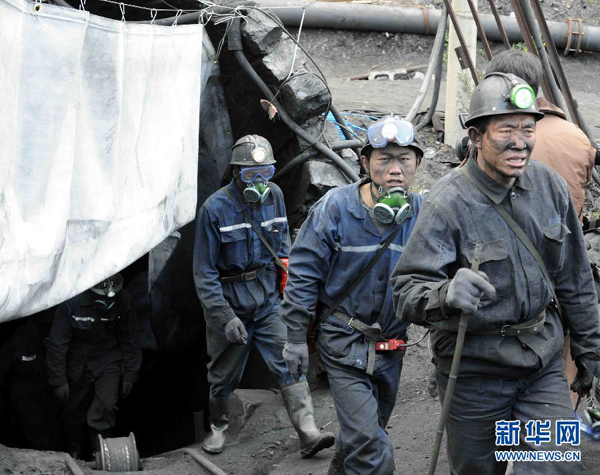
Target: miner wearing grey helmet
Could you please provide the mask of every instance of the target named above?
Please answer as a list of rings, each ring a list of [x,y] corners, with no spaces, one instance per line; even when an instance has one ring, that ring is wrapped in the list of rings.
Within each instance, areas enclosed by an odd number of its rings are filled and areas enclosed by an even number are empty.
[[[301,228],[291,252],[291,265],[287,288],[281,308],[282,317],[287,326],[287,340],[284,356],[295,378],[307,372],[308,364],[307,333],[318,343],[320,361],[327,374],[340,426],[335,453],[328,471],[328,475],[391,475],[394,471],[394,444],[385,430],[397,399],[408,325],[395,318],[389,277],[407,242],[417,219],[423,197],[408,191],[424,153],[416,140],[412,123],[391,115],[374,122],[368,129],[368,143],[362,150],[361,163],[368,175],[359,182],[331,190],[314,205]],[[314,330],[308,331],[312,321]]]
[[[256,135],[245,135],[234,144],[230,163],[233,169],[233,180],[208,198],[200,209],[196,222],[196,238],[194,254],[194,277],[197,294],[203,307],[206,324],[207,351],[210,358],[208,365],[208,381],[210,385],[209,411],[211,431],[202,446],[206,452],[216,454],[223,450],[227,435],[231,395],[240,383],[252,343],[258,349],[270,371],[275,375],[290,419],[299,436],[302,457],[307,458],[334,444],[333,434],[320,432],[315,424],[311,396],[306,381],[296,382],[291,376],[282,355],[285,339],[286,329],[278,314],[282,288],[279,276],[287,275],[286,263],[289,254],[290,240],[282,189],[269,181],[274,175],[276,163],[270,143],[263,137]]]
[[[428,195],[411,238],[392,276],[397,317],[408,323],[432,326],[431,343],[442,402],[446,394],[455,350],[461,314],[469,315],[456,383],[446,422],[448,452],[452,474],[504,474],[507,462],[497,458],[499,451],[524,451],[513,463],[514,474],[574,474],[583,471],[579,461],[558,461],[578,443],[579,429],[569,430],[574,425],[573,412],[561,357],[564,334],[570,330],[572,352],[580,370],[573,386],[581,394],[589,391],[593,375],[600,375],[600,338],[595,289],[577,213],[564,180],[554,171],[530,158],[536,135],[536,121],[543,116],[536,107],[534,92],[524,80],[511,74],[491,73],[474,90],[466,123],[472,146],[467,163],[438,181]],[[537,451],[556,451],[554,461],[536,461]]]

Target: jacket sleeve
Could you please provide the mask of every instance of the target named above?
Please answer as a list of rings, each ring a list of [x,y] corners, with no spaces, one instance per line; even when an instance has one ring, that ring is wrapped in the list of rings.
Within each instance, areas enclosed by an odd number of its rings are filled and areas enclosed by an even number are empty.
[[[331,216],[325,208],[326,199],[322,199],[315,206],[302,226],[290,253],[290,264],[287,284],[280,310],[284,322],[288,328],[288,341],[294,343],[306,343],[306,334],[310,323],[315,317],[316,307],[318,302],[320,289],[327,278],[331,256],[335,248],[335,225]]]
[[[121,309],[121,317],[118,324],[116,334],[123,358],[123,378],[124,382],[135,382],[142,363],[142,351],[139,343],[136,316],[129,297],[123,289],[119,294]]]
[[[216,266],[221,244],[220,236],[217,225],[211,218],[209,211],[203,205],[197,218],[193,268],[196,291],[204,310],[205,318],[215,325],[223,325],[237,317],[224,297],[221,283],[219,279],[219,273]]]
[[[581,355],[600,361],[600,324],[595,287],[582,230],[572,200],[569,199],[565,223],[571,232],[565,236],[562,248],[564,266],[555,277],[555,291],[562,309],[563,316],[570,330],[572,355],[574,359]]]
[[[452,226],[444,216],[453,216],[448,210],[444,211],[440,205],[426,201],[420,212],[410,238],[391,276],[394,305],[396,316],[404,322],[424,325],[447,319],[450,315],[444,305],[447,288],[458,267],[458,257],[456,253],[456,234]]]
[[[65,302],[57,307],[50,333],[47,350],[47,361],[49,384],[53,386],[60,386],[67,384],[66,371],[66,357],[72,337],[72,329],[70,321],[71,310],[68,304],[70,302]]]

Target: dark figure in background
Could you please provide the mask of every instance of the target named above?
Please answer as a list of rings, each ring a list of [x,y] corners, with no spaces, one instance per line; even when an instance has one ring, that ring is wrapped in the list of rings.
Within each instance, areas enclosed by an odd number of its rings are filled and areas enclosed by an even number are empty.
[[[469,119],[466,123],[473,146],[467,163],[439,180],[428,194],[409,242],[392,275],[397,316],[406,322],[433,326],[431,340],[442,402],[445,396],[456,343],[461,311],[469,315],[460,366],[446,424],[448,452],[452,475],[505,474],[506,462],[496,461],[495,451],[516,450],[534,458],[541,451],[566,452],[574,447],[557,439],[557,420],[574,420],[561,354],[565,331],[571,331],[571,349],[579,370],[573,387],[581,394],[590,390],[593,376],[600,374],[600,338],[595,289],[579,219],[564,180],[555,171],[529,158],[536,139],[536,120],[543,118],[535,104],[535,94],[525,81],[511,74],[491,73],[477,86],[471,99]],[[521,460],[513,464],[514,474],[581,474],[581,462],[529,461]],[[516,429],[503,438],[502,425],[512,423]],[[553,293],[563,309],[561,319]],[[528,239],[516,237],[521,230]],[[536,435],[545,436],[537,443]]]
[[[587,136],[575,125],[567,120],[565,112],[544,98],[537,98],[536,103],[539,110],[546,115],[536,123],[536,139],[535,146],[531,154],[531,159],[539,161],[549,166],[561,175],[567,183],[579,220],[583,221],[583,210],[585,198],[585,188],[591,177],[594,164],[596,151],[591,145]],[[495,56],[486,69],[486,73],[495,72],[510,73],[522,78],[532,87],[537,96],[543,73],[539,58],[531,53],[520,50],[508,50]],[[563,350],[563,358],[568,382],[572,382],[575,378],[577,369],[571,356],[569,340],[567,336]],[[577,397],[576,393],[571,393],[572,403],[576,404]]]
[[[28,317],[3,347],[0,353],[0,413],[3,406],[10,415],[10,424],[14,439],[14,444],[19,447],[40,450],[62,450],[63,441],[61,412],[62,406],[54,396],[52,387],[48,384],[46,366],[46,348],[53,319],[54,308]],[[9,400],[6,406],[2,397],[5,388],[8,388]]]
[[[238,140],[233,148],[231,163],[235,178],[226,186],[209,197],[200,209],[196,224],[196,240],[194,254],[194,276],[197,293],[203,307],[206,324],[207,351],[211,360],[208,366],[208,381],[210,385],[209,405],[211,432],[202,445],[208,453],[219,453],[223,450],[227,433],[230,395],[237,388],[243,374],[251,344],[256,345],[269,369],[277,378],[288,414],[300,440],[302,457],[307,458],[334,443],[334,436],[330,433],[321,434],[315,424],[311,395],[306,381],[294,382],[282,355],[286,334],[286,328],[278,313],[281,297],[276,259],[251,226],[250,221],[256,226],[279,259],[288,257],[290,241],[283,194],[278,186],[269,182],[275,171],[275,161],[270,143],[262,136],[248,135]]]
[[[135,315],[126,291],[122,290],[123,280],[121,274],[116,274],[59,306],[53,323],[48,348],[48,361],[49,379],[57,397],[65,402],[64,415],[68,451],[75,459],[84,456],[85,429],[87,424],[91,452],[95,452],[97,436],[109,437],[115,424],[116,405],[121,387],[121,397],[127,397],[131,392],[141,365],[142,357],[138,342]]]

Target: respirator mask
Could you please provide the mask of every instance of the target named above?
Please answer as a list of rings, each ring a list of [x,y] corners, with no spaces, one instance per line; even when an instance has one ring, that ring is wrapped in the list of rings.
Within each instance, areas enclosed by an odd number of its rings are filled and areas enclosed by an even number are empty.
[[[395,223],[399,225],[406,219],[410,212],[411,208],[408,197],[408,193],[401,187],[393,187],[386,191],[380,186],[378,189],[380,195],[377,199],[373,191],[373,184],[371,184],[371,192],[373,200],[375,204],[373,211],[375,218],[383,224],[388,224]]]
[[[246,201],[250,203],[264,203],[271,191],[268,180],[273,177],[276,168],[272,165],[263,165],[265,166],[245,167],[240,168],[240,179],[246,186],[243,190],[243,196]]]
[[[121,274],[116,274],[111,277],[100,282],[90,289],[94,293],[98,296],[94,302],[94,307],[99,310],[106,311],[110,310],[115,304],[115,300],[116,294],[123,288],[123,279]]]

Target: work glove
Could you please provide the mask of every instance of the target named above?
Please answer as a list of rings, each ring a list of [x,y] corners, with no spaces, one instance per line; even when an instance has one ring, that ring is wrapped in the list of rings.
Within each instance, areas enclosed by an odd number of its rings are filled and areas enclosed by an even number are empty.
[[[291,343],[289,342],[285,344],[283,351],[283,357],[294,380],[298,381],[301,375],[307,374],[309,363],[308,345],[305,343]]]
[[[580,355],[575,361],[578,370],[575,378],[570,387],[571,390],[581,396],[584,396],[589,394],[592,387],[593,379],[595,375],[600,377],[600,361],[594,360],[583,355]]]
[[[480,271],[476,272],[466,268],[462,268],[457,271],[455,276],[450,282],[447,292],[445,304],[451,308],[458,309],[466,313],[471,313],[476,310],[482,297],[494,298],[496,294],[496,290],[490,283],[486,274]]]
[[[228,342],[232,344],[245,345],[247,342],[247,337],[248,337],[246,329],[242,321],[237,317],[236,317],[231,320],[225,325],[225,335]]]
[[[122,383],[121,392],[121,397],[123,398],[127,398],[133,389],[134,383],[130,382],[123,381]]]
[[[57,398],[62,401],[66,401],[69,396],[69,386],[66,382],[64,385],[59,386],[54,389],[54,392]]]

